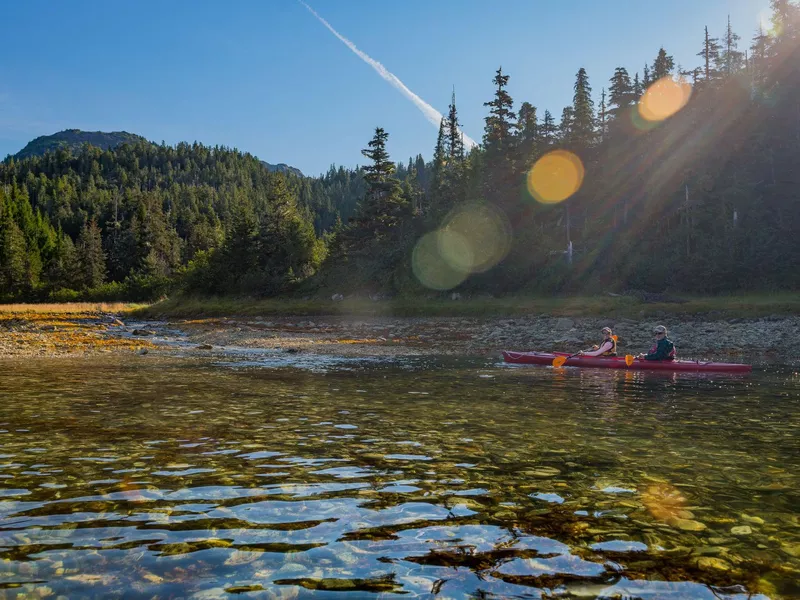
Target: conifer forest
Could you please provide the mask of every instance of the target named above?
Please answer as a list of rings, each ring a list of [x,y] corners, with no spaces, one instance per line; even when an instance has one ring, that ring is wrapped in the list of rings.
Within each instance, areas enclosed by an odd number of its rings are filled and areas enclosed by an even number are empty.
[[[367,294],[407,295],[601,293],[632,289],[711,294],[745,291],[797,290],[800,278],[800,6],[789,0],[772,0],[772,29],[757,31],[749,42],[725,25],[697,29],[697,65],[677,66],[667,48],[654,48],[650,64],[618,66],[613,73],[588,73],[581,67],[575,75],[572,104],[563,108],[538,106],[535,98],[514,98],[514,75],[500,67],[491,74],[495,94],[485,100],[485,129],[479,146],[467,147],[461,134],[455,93],[431,147],[408,159],[390,155],[391,135],[377,123],[372,138],[364,140],[364,166],[354,169],[333,166],[318,178],[269,168],[251,154],[224,147],[185,143],[168,147],[130,135],[116,143],[45,147],[0,162],[0,298],[4,300],[151,299],[179,291],[197,295]]]

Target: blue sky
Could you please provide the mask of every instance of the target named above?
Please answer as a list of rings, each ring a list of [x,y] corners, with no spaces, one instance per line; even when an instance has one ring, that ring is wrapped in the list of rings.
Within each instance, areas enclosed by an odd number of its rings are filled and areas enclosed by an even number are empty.
[[[389,151],[396,161],[420,153],[430,159],[437,132],[414,105],[361,60],[295,0],[186,0],[121,2],[28,0],[7,3],[3,10],[3,57],[0,61],[0,157],[17,152],[32,138],[68,128],[111,131],[126,130],[158,142],[196,141],[237,147],[270,162],[286,162],[310,174],[319,174],[332,163],[355,166],[376,125],[390,132]],[[596,99],[618,64],[633,72],[652,62],[661,44],[685,67],[696,66],[705,24],[714,36],[722,36],[728,14],[745,48],[768,9],[769,0],[570,0],[407,0],[400,2],[365,0],[309,0],[309,4],[345,37],[400,78],[415,94],[445,113],[453,85],[464,132],[480,141],[486,102],[493,94],[491,79],[499,64],[510,77],[509,88],[516,105],[525,100],[558,116],[571,99],[575,72],[586,67]]]

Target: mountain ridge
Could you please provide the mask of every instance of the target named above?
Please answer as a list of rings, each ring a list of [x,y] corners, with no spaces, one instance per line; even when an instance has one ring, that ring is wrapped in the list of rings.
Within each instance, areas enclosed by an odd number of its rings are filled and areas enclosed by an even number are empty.
[[[104,150],[112,149],[125,143],[135,143],[140,142],[153,143],[142,136],[125,131],[104,132],[100,131],[83,131],[79,129],[68,129],[49,135],[40,136],[32,140],[21,150],[12,156],[15,160],[19,160],[35,156],[42,156],[49,152],[66,149],[76,152],[86,143]],[[299,177],[304,177],[302,171],[285,163],[274,164],[259,160],[269,171],[276,172],[290,173]]]

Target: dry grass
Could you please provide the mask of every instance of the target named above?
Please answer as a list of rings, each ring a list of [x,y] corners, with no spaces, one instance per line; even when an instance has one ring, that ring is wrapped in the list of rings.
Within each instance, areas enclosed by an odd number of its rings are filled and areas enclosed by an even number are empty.
[[[50,314],[86,314],[109,313],[116,314],[142,308],[146,305],[139,304],[123,303],[52,303],[50,304],[0,304],[0,314],[39,314],[43,313]]]
[[[123,351],[134,351],[154,347],[149,341],[109,335],[120,323],[104,316],[121,314],[143,306],[123,303],[65,303],[61,304],[12,304],[0,305],[0,356],[49,356],[82,355],[100,352]]]

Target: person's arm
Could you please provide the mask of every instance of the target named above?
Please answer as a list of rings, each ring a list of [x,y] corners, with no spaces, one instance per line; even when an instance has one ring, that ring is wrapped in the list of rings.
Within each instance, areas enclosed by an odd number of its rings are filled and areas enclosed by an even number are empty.
[[[656,351],[653,353],[649,353],[642,357],[646,360],[663,360],[668,358],[667,341],[664,339],[658,341]]]
[[[599,356],[613,348],[613,341],[605,341],[597,350],[593,351],[584,351],[581,356]]]

